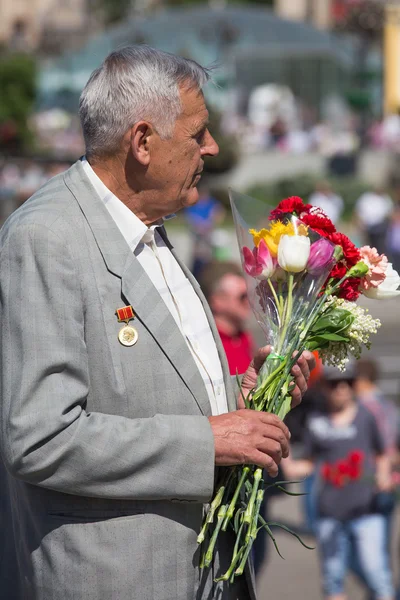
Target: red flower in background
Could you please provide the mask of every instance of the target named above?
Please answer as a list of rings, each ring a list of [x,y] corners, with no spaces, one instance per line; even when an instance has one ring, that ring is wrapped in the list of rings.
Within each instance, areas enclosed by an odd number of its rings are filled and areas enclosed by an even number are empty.
[[[325,463],[321,465],[321,474],[324,479],[328,481],[331,479],[332,473],[332,467],[329,463]]]
[[[344,487],[345,479],[342,474],[337,474],[333,477],[332,482],[335,487],[340,487],[338,488]]]
[[[321,475],[324,480],[336,487],[341,488],[348,483],[360,479],[362,472],[362,464],[364,460],[364,453],[360,450],[353,450],[346,457],[333,463],[323,463],[321,466]]]
[[[354,450],[348,455],[348,459],[350,463],[357,464],[359,464],[363,462],[365,454],[360,450]]]
[[[353,464],[355,465],[350,464],[348,470],[348,475],[351,481],[352,480],[353,481],[359,479],[361,475],[361,467],[357,464]]]
[[[272,211],[269,218],[271,220],[279,219],[285,214],[290,213],[294,213],[298,216],[304,213],[309,213],[312,207],[310,204],[304,204],[303,200],[300,197],[294,196],[283,200],[278,204],[277,208]]]
[[[348,475],[349,468],[349,464],[346,460],[342,460],[337,463],[337,469],[339,474],[344,475]]]

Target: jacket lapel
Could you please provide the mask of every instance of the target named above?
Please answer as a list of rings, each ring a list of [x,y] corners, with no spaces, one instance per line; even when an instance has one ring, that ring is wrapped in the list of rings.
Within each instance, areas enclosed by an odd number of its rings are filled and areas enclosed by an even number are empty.
[[[128,303],[132,305],[137,317],[153,337],[184,382],[192,394],[202,413],[207,416],[211,415],[211,408],[205,384],[184,338],[175,321],[148,275],[132,252],[117,226],[95,191],[85,173],[81,162],[77,161],[65,174],[64,181],[76,199],[86,219],[109,271],[121,279],[121,291]]]

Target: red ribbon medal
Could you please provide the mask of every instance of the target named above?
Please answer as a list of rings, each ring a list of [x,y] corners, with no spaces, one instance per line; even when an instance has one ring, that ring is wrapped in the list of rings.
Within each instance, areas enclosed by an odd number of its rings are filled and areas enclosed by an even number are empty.
[[[130,320],[134,319],[135,314],[131,305],[116,309],[116,314],[119,322],[124,322],[125,324],[119,332],[118,334],[118,338],[121,344],[125,346],[133,346],[137,342],[138,338],[138,334],[137,330],[133,327],[128,324]]]

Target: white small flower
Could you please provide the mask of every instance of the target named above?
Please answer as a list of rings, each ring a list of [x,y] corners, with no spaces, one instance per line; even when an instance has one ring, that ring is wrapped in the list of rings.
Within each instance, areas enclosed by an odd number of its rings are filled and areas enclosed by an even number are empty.
[[[400,276],[398,272],[393,269],[392,263],[388,263],[388,265],[385,274],[386,276],[384,280],[378,287],[374,288],[371,287],[369,290],[362,290],[364,295],[369,298],[378,300],[383,299],[388,299],[393,298],[400,295]]]
[[[303,271],[306,267],[310,253],[310,239],[306,236],[299,235],[297,236],[282,235],[279,242],[278,251],[278,262],[281,268],[290,273],[298,273]]]
[[[369,339],[371,335],[376,333],[381,324],[380,319],[373,319],[368,310],[361,307],[352,302],[330,296],[327,300],[324,309],[328,306],[333,306],[349,311],[355,316],[355,320],[345,333],[349,339],[349,342],[332,342],[325,348],[320,351],[320,356],[323,363],[335,366],[344,371],[351,355],[358,359],[361,355],[363,346],[370,348],[371,343]]]

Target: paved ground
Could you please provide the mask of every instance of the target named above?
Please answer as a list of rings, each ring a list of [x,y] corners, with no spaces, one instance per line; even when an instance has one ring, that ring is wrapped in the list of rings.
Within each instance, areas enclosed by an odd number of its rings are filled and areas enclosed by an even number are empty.
[[[318,555],[316,550],[311,551],[302,547],[297,540],[285,533],[281,534],[277,533],[276,537],[282,554],[286,560],[281,559],[270,544],[269,558],[258,580],[258,586],[259,600],[321,600]],[[277,520],[301,524],[301,518],[300,514],[301,500],[295,498],[277,497],[272,504],[272,517]],[[400,530],[400,512],[398,511],[395,522],[392,558],[397,577],[398,573]],[[363,600],[367,598],[365,592],[354,578],[349,577],[347,585],[348,600]],[[312,537],[304,537],[304,541],[310,545],[315,545]]]

